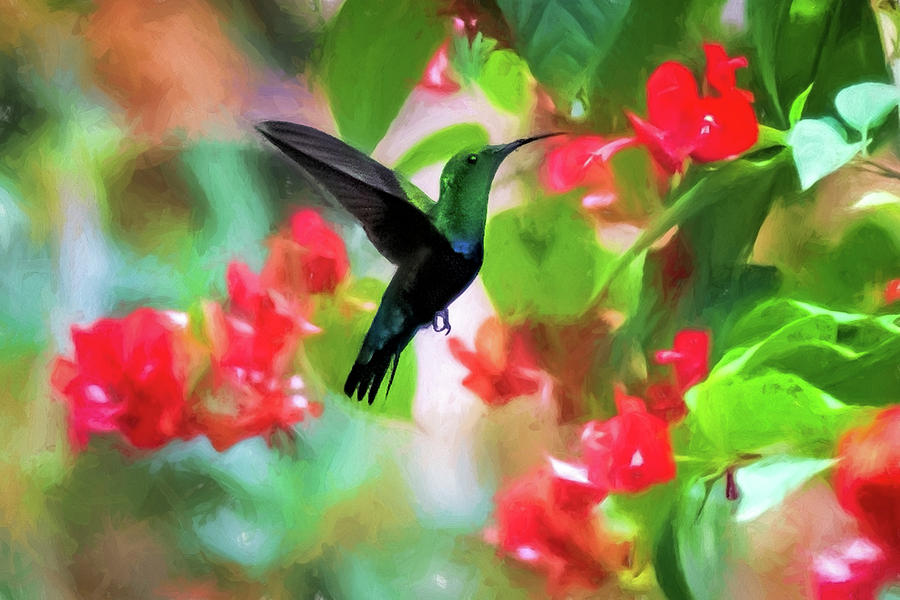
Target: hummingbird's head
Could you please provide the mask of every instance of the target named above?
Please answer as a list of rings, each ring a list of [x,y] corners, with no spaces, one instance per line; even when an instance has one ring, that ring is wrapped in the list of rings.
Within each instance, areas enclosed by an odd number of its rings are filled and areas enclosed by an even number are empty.
[[[459,186],[460,188],[475,189],[478,184],[485,185],[488,191],[491,183],[500,165],[507,156],[523,145],[552,136],[564,134],[561,131],[517,140],[506,144],[494,145],[488,145],[475,152],[465,151],[457,153],[446,163],[441,176],[441,193],[443,194],[446,188]]]

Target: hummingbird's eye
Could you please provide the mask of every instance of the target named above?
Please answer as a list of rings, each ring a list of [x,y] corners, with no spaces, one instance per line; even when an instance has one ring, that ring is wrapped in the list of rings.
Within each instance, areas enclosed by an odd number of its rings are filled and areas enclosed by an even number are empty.
[[[477,162],[478,156],[475,154],[469,154],[467,158],[467,162],[470,164],[474,164]]]

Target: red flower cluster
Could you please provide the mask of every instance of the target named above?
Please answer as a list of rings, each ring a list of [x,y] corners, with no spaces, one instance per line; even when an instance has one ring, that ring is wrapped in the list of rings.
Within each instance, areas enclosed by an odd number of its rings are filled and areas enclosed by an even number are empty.
[[[591,421],[583,427],[581,439],[582,457],[587,466],[589,481],[611,493],[633,493],[642,491],[653,485],[673,479],[676,471],[667,424],[664,420],[647,412],[644,402],[639,398],[628,396],[620,389],[616,389],[615,400],[619,414],[603,422]]]
[[[615,200],[612,176],[605,164],[612,155],[624,148],[636,145],[644,145],[659,166],[668,174],[681,172],[688,157],[700,162],[710,162],[734,158],[751,147],[758,139],[759,126],[752,105],[753,97],[751,93],[736,87],[735,70],[749,65],[745,57],[729,58],[720,44],[704,44],[707,66],[705,76],[706,82],[717,94],[701,96],[692,72],[684,65],[671,60],[662,64],[649,76],[646,86],[648,116],[646,120],[630,112],[625,112],[635,132],[635,136],[605,141],[597,136],[583,136],[558,146],[547,155],[542,172],[542,183],[549,191],[560,192],[583,186],[591,190],[582,200],[586,208],[606,206]]]
[[[497,318],[490,318],[481,325],[476,333],[475,352],[468,350],[460,339],[454,337],[449,340],[449,348],[454,357],[470,370],[470,374],[464,378],[463,385],[475,393],[487,404],[493,406],[503,405],[515,398],[537,393],[540,389],[541,375],[537,365],[537,361],[524,336],[518,332],[510,331]]]
[[[293,239],[279,236],[273,239],[269,258],[261,274],[254,274],[244,263],[231,262],[226,273],[230,303],[227,310],[217,303],[204,304],[206,344],[190,337],[187,314],[142,308],[121,319],[102,319],[87,329],[73,327],[74,359],[57,358],[51,381],[69,407],[70,436],[76,449],[84,447],[91,434],[117,432],[137,448],[157,448],[176,438],[187,439],[203,433],[219,451],[251,436],[271,434],[301,421],[307,413],[317,417],[322,406],[307,399],[301,377],[291,373],[291,360],[301,338],[319,330],[309,323],[309,293],[333,291],[347,274],[348,262],[341,240],[315,212],[301,211],[292,218]]]
[[[655,359],[658,364],[672,364],[675,382],[668,381],[653,383],[646,388],[645,392],[650,408],[650,412],[670,422],[676,422],[685,416],[687,409],[682,396],[689,388],[705,379],[709,372],[709,332],[694,330],[682,330],[675,335],[672,350],[657,351]]]
[[[848,545],[818,558],[814,570],[814,578],[819,591],[819,598],[873,598],[879,588],[887,582],[900,578],[900,406],[894,406],[880,412],[872,424],[849,431],[840,441],[838,451],[840,461],[835,469],[833,482],[837,497],[843,508],[857,519],[863,537]]]
[[[673,61],[664,62],[651,75],[646,85],[648,116],[646,121],[631,113],[626,113],[636,133],[638,142],[646,146],[658,163],[671,173],[682,171],[685,160],[690,157],[701,162],[709,162],[733,158],[751,147],[758,140],[758,123],[751,104],[753,95],[736,87],[735,71],[748,65],[745,57],[729,58],[720,44],[704,44],[707,62],[706,81],[719,95],[713,96],[700,96],[693,74],[683,64]]]
[[[496,525],[486,531],[486,539],[497,546],[499,551],[548,575],[549,593],[555,597],[571,587],[593,588],[603,581],[610,571],[620,570],[627,565],[630,549],[628,542],[614,539],[603,529],[599,516],[591,511],[607,494],[588,480],[584,468],[550,459],[550,465],[541,467],[512,482],[496,496]]]

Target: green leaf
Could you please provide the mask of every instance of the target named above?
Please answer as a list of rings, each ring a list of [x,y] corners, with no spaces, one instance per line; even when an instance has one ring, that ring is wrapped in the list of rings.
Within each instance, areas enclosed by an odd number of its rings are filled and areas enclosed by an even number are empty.
[[[408,150],[397,162],[394,166],[395,170],[408,177],[425,167],[438,162],[444,162],[458,152],[469,149],[479,148],[489,143],[488,133],[482,125],[474,123],[460,123],[442,129],[423,138]]]
[[[563,99],[570,102],[585,88],[597,66],[614,43],[630,5],[630,0],[582,0],[576,1],[550,0],[498,0],[497,4],[512,29],[517,50],[527,60],[533,74],[543,84],[560,94]]]
[[[721,458],[778,449],[828,454],[836,437],[847,425],[853,414],[846,406],[796,375],[767,369],[744,378],[741,373],[740,359],[716,366],[706,381],[690,389],[684,398],[690,410],[687,421],[694,432],[703,436]]]
[[[881,83],[867,82],[843,88],[836,96],[835,103],[838,113],[845,122],[865,135],[870,128],[880,124],[897,105],[900,100],[900,91],[893,85]]]
[[[510,113],[519,114],[525,111],[533,101],[533,94],[530,87],[530,77],[527,65],[516,53],[510,50],[499,50],[491,53],[482,68],[478,79],[478,83],[490,102],[495,106]]]
[[[763,304],[746,315],[734,325],[724,344],[732,349],[720,362],[721,368],[740,372],[743,377],[751,377],[768,369],[791,373],[847,404],[881,405],[896,402],[896,391],[900,386],[900,372],[893,366],[900,362],[900,315],[872,316],[834,311],[792,300],[778,299]]]
[[[373,279],[364,279],[354,282],[352,288],[335,297],[319,296],[313,320],[324,331],[305,340],[304,345],[306,357],[316,375],[320,377],[328,388],[337,394],[349,404],[371,414],[407,420],[411,419],[412,404],[416,387],[416,365],[414,348],[411,344],[401,353],[394,380],[388,396],[386,380],[382,385],[372,406],[346,398],[343,394],[343,385],[360,349],[364,337],[373,319],[377,305],[386,286],[380,281]]]
[[[735,480],[739,494],[738,508],[735,517],[737,522],[753,520],[770,509],[780,505],[784,498],[807,483],[810,479],[829,468],[835,463],[835,459],[819,459],[789,456],[770,456],[735,471]]]
[[[788,142],[791,148],[803,191],[827,175],[835,171],[848,162],[863,148],[861,143],[847,143],[844,132],[836,129],[826,121],[813,119],[803,119],[793,127],[788,137]]]
[[[613,255],[598,244],[594,230],[587,220],[570,203],[571,198],[547,198],[499,213],[488,220],[485,237],[485,259],[481,274],[488,295],[499,314],[510,320],[520,320],[525,318],[572,319],[584,313],[596,297],[598,280],[603,266]]]
[[[443,23],[429,3],[415,0],[400,0],[388,3],[373,3],[368,0],[346,0],[326,33],[319,69],[340,134],[350,144],[367,153],[371,152],[385,133],[410,92],[422,75],[429,59],[438,48],[446,33]]]
[[[814,83],[810,83],[808,87],[795,98],[790,107],[789,116],[789,123],[792,128],[800,120],[809,95],[813,88]]]
[[[765,92],[758,100],[758,109],[770,118],[766,121],[777,127],[784,128],[790,125],[787,103],[799,96],[815,81],[815,86],[809,92],[805,105],[808,113],[825,114],[831,112],[833,99],[837,91],[861,80],[882,80],[888,76],[878,30],[870,5],[852,0],[821,0],[817,2],[794,0],[747,0],[746,11],[749,40],[753,47],[749,65]]]

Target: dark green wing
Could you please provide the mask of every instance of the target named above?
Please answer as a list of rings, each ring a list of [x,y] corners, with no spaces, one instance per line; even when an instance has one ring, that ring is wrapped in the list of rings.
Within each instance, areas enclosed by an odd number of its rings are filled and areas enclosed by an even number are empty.
[[[363,153],[332,136],[308,126],[278,121],[267,121],[257,126],[258,131],[296,163],[305,174],[330,199],[343,207],[360,222],[374,246],[391,262],[398,264],[425,247],[433,247],[442,241],[446,242],[419,206],[427,196],[406,180],[401,181],[394,172]]]

